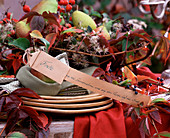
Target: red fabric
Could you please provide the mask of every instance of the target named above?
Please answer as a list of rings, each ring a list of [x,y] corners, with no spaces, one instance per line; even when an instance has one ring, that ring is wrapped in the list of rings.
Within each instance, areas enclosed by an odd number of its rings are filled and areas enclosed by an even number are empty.
[[[79,116],[75,117],[74,128],[74,133],[73,137],[76,138],[127,138],[140,138],[139,127],[140,119],[138,119],[135,124],[130,117],[126,118],[128,119],[124,119],[123,108],[122,104],[118,102],[115,102],[114,106],[111,108],[105,111],[101,111],[96,113],[84,116]],[[156,123],[156,126],[159,132],[164,131],[170,131],[170,114],[164,113],[160,113],[162,122],[162,124]],[[147,67],[144,67],[137,69],[137,74],[151,77],[153,79],[157,79],[157,77],[160,77],[160,74],[155,74],[150,71]],[[153,126],[150,123],[151,135],[152,135],[156,132]]]
[[[74,138],[126,138],[125,122],[124,119],[123,110],[122,106],[119,102],[115,102],[114,105],[114,107],[109,109],[106,111],[102,111],[86,116],[79,116],[75,117],[74,128]]]

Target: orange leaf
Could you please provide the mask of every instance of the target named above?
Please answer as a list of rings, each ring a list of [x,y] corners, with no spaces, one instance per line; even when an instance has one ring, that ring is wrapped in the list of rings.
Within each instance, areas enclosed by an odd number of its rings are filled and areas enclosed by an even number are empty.
[[[40,113],[38,117],[41,121],[43,125],[43,127],[47,127],[46,126],[48,123],[48,118],[44,113]]]
[[[130,80],[133,80],[131,82],[132,84],[136,84],[137,82],[137,77],[126,65],[123,70],[124,73],[126,77]]]

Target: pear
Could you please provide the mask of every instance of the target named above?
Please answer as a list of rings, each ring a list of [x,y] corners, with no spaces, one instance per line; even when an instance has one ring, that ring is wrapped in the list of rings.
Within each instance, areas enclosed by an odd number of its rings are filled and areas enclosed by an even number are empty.
[[[88,15],[83,12],[77,10],[73,12],[72,17],[73,25],[77,27],[78,28],[82,28],[80,27],[87,28],[89,25],[93,30],[96,29],[96,24],[92,18]]]
[[[101,25],[103,26],[100,26],[93,31],[98,32],[102,35],[108,40],[110,40],[110,35],[107,30],[105,26]]]
[[[31,30],[31,29],[29,25],[29,24],[26,23],[27,18],[26,20],[25,18],[25,20],[17,22],[16,25],[16,31],[17,37],[22,37],[23,38],[28,37],[29,33]]]
[[[39,72],[31,68],[30,72],[36,77],[43,81],[47,83],[55,83],[55,81],[46,76]]]

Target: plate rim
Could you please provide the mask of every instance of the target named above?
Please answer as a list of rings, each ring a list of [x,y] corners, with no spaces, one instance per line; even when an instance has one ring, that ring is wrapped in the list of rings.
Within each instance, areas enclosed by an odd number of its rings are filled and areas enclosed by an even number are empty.
[[[83,103],[69,104],[57,104],[43,103],[28,101],[23,100],[24,105],[28,105],[42,107],[57,108],[63,108],[67,109],[75,107],[73,108],[80,108],[93,107],[105,105],[109,103],[113,102],[112,99],[106,99],[108,100],[101,101],[90,103]]]
[[[41,107],[29,106],[27,107],[30,107],[38,111],[47,112],[49,112],[61,114],[80,114],[87,113],[96,112],[110,108],[112,105],[113,107],[113,102],[110,103],[101,107],[92,108],[88,109],[73,110],[65,110],[59,109],[45,108]]]

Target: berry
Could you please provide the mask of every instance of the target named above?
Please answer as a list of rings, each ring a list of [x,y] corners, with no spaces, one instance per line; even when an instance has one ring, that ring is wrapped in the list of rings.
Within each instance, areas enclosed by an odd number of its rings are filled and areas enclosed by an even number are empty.
[[[127,77],[125,77],[124,80],[127,80]]]
[[[11,13],[9,11],[7,14],[6,12],[6,16],[9,20],[11,17]]]
[[[164,79],[162,78],[160,80],[162,83]]]
[[[158,82],[160,79],[160,77],[157,77]]]
[[[136,96],[138,93],[136,90],[135,92]]]
[[[28,12],[30,12],[30,7],[28,5],[24,5],[23,7],[23,11],[27,13]]]
[[[125,87],[129,89],[129,85],[128,85]]]
[[[65,13],[65,9],[63,8],[61,8],[60,11],[60,13]]]
[[[136,91],[136,88],[133,88],[133,91]]]
[[[63,4],[64,6],[68,5],[68,0],[64,0]]]
[[[161,85],[164,85],[164,83],[161,83]]]
[[[15,35],[15,31],[13,30],[10,31],[10,32],[12,36]]]
[[[58,2],[59,5],[64,5],[64,0],[61,0],[59,1]]]
[[[69,12],[72,10],[72,7],[69,3],[66,7],[66,11]]]
[[[75,0],[69,0],[69,2],[72,6],[73,5],[75,4]]]
[[[72,27],[71,24],[67,23],[64,25],[68,28],[71,28]]]
[[[152,83],[149,83],[149,86],[152,86]]]
[[[138,88],[137,87],[135,84],[134,88]]]
[[[72,17],[70,15],[69,20],[70,21],[72,21]]]
[[[61,8],[60,5],[58,5],[58,12]]]

